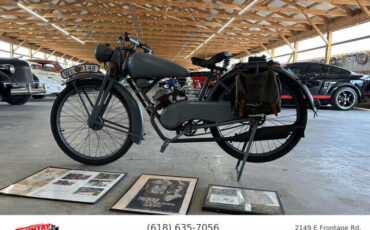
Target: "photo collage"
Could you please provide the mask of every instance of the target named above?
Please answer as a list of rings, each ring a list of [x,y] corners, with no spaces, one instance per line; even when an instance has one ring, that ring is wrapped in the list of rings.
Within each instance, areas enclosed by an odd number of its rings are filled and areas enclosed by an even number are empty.
[[[90,171],[76,170],[49,167],[29,177],[7,187],[1,190],[0,193],[6,194],[38,198],[59,200],[89,203],[94,203],[113,187],[116,183],[127,175],[123,173],[110,173]]]
[[[203,206],[203,210],[209,211],[213,211],[235,213],[244,213],[267,214],[285,214],[281,204],[278,194],[274,191],[265,191],[252,189],[231,187],[222,186],[214,185],[210,185],[207,196],[205,202]]]

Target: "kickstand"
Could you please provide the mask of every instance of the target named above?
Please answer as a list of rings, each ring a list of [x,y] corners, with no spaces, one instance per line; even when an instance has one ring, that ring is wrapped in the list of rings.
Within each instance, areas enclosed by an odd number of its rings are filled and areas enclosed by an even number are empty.
[[[180,133],[171,139],[166,139],[163,143],[160,150],[161,153],[165,153],[164,152],[170,143],[182,136],[184,133],[184,131],[181,131]]]
[[[249,138],[248,144],[246,147],[246,143],[244,143],[243,150],[247,147],[242,160],[240,158],[238,161],[236,165],[237,177],[237,181],[240,181],[241,176],[242,176],[245,165],[247,159],[250,154],[250,152],[253,140],[254,140],[255,136],[258,126],[258,122],[255,120],[254,119],[251,123],[251,134]],[[240,163],[242,163],[241,165],[240,167]]]

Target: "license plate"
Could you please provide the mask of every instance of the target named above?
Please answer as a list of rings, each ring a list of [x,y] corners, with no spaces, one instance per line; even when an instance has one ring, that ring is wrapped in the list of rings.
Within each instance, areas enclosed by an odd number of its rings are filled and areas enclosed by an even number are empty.
[[[84,64],[80,65],[77,65],[66,69],[61,72],[61,74],[62,78],[67,79],[77,74],[83,73],[87,73],[91,72],[95,73],[99,72],[100,68],[98,65],[92,64]]]

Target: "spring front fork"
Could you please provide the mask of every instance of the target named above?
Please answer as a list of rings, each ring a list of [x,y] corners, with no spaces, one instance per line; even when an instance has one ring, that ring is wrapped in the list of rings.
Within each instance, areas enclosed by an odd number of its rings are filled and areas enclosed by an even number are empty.
[[[111,99],[112,95],[111,90],[116,81],[115,79],[107,75],[106,75],[99,90],[97,98],[94,106],[90,116],[89,117],[88,122],[89,126],[93,126],[95,124],[99,117],[102,117]]]

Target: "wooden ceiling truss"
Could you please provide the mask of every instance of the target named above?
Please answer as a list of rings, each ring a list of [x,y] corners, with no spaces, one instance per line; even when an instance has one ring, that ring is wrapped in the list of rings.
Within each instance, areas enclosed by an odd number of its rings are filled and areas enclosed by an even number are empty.
[[[16,1],[0,1],[0,39],[9,41],[15,45],[14,50],[22,46],[31,47],[34,53],[42,51],[55,56],[59,59],[67,57],[86,62],[95,62],[94,55],[95,46],[99,43],[109,43],[114,47],[116,37],[125,32],[129,32],[133,38],[137,38],[152,47],[154,54],[174,61],[189,68],[193,67],[188,56],[208,57],[218,52],[227,50],[238,56],[248,55],[263,51],[274,54],[273,48],[287,44],[294,52],[295,48],[290,44],[296,41],[319,35],[327,44],[329,42],[325,33],[360,23],[370,21],[370,0],[238,0],[211,0],[207,1],[199,0],[86,0],[23,0],[19,2],[39,15],[45,18],[48,22],[43,21],[18,6]],[[52,26],[53,23],[68,33],[64,33]],[[77,41],[72,36],[81,40],[84,44]],[[226,24],[233,18],[232,23]]]

